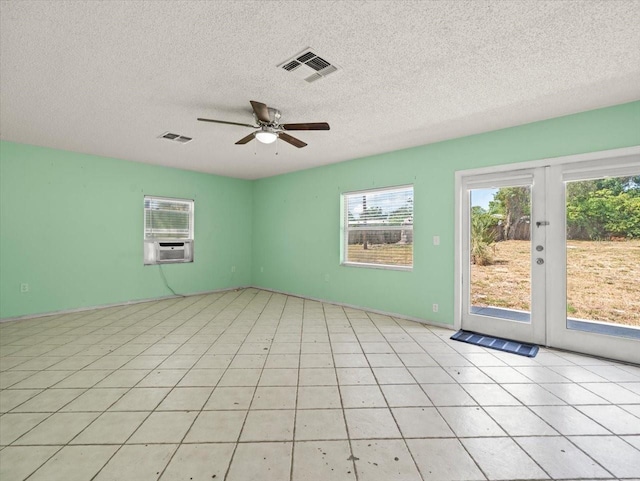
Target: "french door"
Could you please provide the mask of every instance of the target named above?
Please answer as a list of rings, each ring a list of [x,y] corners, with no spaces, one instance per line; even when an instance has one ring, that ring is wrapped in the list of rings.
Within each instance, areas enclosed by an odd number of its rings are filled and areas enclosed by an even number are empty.
[[[578,161],[572,158],[533,163],[524,168],[477,171],[458,175],[459,192],[458,243],[459,320],[463,329],[509,339],[556,347],[640,364],[640,150],[630,155],[619,155],[612,158]]]

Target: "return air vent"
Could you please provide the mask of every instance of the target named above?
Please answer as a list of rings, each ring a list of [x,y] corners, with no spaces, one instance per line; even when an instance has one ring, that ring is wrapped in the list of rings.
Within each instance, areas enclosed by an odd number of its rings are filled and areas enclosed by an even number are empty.
[[[193,140],[193,138],[169,132],[167,132],[163,134],[158,138],[161,138],[173,141],[183,144],[185,144]]]
[[[278,66],[288,72],[294,73],[309,83],[317,81],[338,70],[338,67],[328,61],[324,58],[319,56],[311,49],[307,48],[295,56],[287,60]]]

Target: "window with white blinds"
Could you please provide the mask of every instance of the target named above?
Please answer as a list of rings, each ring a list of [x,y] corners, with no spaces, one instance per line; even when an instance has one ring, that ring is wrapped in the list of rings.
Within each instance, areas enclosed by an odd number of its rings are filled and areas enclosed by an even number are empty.
[[[348,193],[343,194],[344,218],[343,263],[351,265],[365,265],[380,267],[409,268],[413,267],[413,216],[414,198],[413,185]]]
[[[194,228],[193,222],[194,216],[194,200],[144,196],[144,240],[193,240]]]

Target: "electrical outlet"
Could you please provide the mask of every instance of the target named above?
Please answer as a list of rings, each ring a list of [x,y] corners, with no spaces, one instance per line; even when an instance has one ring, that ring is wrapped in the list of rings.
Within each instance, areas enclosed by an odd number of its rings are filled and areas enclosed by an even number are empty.
[[[231,269],[232,274],[234,272],[236,272],[236,266],[232,266]]]
[[[440,245],[440,236],[433,236],[433,245],[436,246]]]
[[[439,305],[436,303],[435,302],[432,306],[433,313],[434,312],[438,312],[439,309]]]
[[[20,286],[20,292],[23,293],[29,292],[29,284],[27,283],[21,283]]]

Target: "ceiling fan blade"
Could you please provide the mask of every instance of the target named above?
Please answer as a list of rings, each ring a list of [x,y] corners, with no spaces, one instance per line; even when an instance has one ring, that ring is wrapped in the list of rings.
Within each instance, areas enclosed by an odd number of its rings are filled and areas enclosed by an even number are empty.
[[[256,116],[261,122],[270,123],[271,121],[269,114],[268,108],[266,104],[255,101],[250,101],[254,112]]]
[[[329,124],[325,122],[321,122],[319,123],[296,123],[284,124],[280,126],[286,130],[330,130]]]
[[[203,118],[199,118],[196,120],[200,121],[225,124],[233,125],[244,126],[252,128],[258,128],[258,126],[256,126],[248,124],[233,122],[217,120]]]
[[[301,148],[306,146],[307,144],[302,141],[283,132],[280,132],[278,136],[282,140],[298,148]]]
[[[242,145],[247,143],[254,139],[254,133],[251,133],[238,141],[234,144],[238,145]]]

